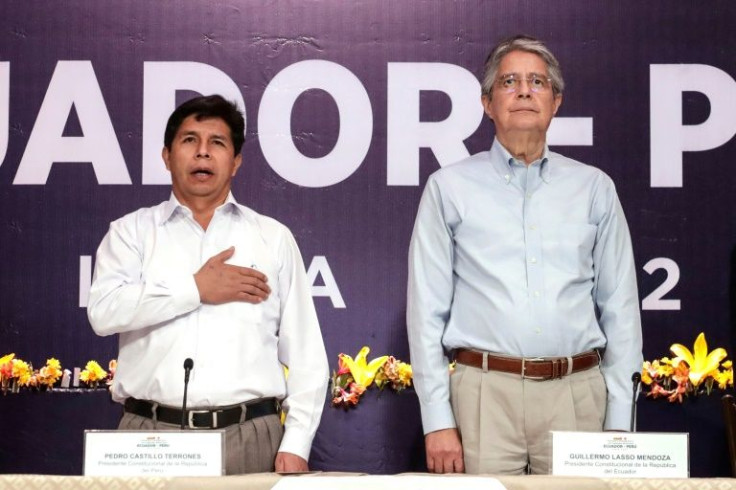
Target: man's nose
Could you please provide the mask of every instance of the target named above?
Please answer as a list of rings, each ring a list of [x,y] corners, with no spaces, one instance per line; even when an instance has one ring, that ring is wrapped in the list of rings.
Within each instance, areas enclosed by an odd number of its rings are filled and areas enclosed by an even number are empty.
[[[209,149],[208,145],[206,141],[201,141],[198,146],[197,151],[197,157],[200,158],[210,158]]]
[[[523,78],[518,81],[518,86],[516,96],[517,94],[517,98],[529,98],[531,95],[531,87],[530,82]]]

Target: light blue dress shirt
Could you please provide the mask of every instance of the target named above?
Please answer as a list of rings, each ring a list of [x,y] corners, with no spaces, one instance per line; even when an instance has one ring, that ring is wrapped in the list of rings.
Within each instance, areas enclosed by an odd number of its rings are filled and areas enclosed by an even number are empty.
[[[597,348],[605,350],[601,367],[608,391],[605,429],[628,430],[632,390],[631,375],[642,368],[642,336],[634,260],[628,227],[611,178],[598,169],[549,151],[528,166],[517,160],[496,140],[489,152],[483,152],[435,172],[428,180],[420,204],[410,245],[407,318],[411,358],[425,433],[456,426],[449,401],[448,349],[466,348],[521,357],[570,356]]]

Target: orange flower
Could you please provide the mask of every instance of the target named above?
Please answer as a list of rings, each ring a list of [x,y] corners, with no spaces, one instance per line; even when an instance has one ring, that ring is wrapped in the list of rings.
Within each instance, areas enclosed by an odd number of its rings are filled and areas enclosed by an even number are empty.
[[[671,393],[667,399],[671,402],[679,401],[678,402],[682,403],[683,399],[683,395],[686,394],[686,383],[680,384],[678,382],[678,385]]]
[[[657,384],[653,384],[651,390],[647,395],[647,396],[651,396],[653,398],[664,397],[668,397],[671,393],[663,388],[659,385]]]
[[[360,396],[357,391],[354,392],[338,388],[338,395],[333,398],[332,403],[337,406],[342,406],[346,408],[350,406],[354,406],[358,403]]]
[[[11,353],[4,356],[0,359],[0,381],[7,381],[13,377],[12,372],[13,365],[12,362],[14,358],[15,354]]]
[[[344,361],[342,356],[338,356],[338,365],[337,376],[339,376],[345,374],[350,373],[350,369]]]

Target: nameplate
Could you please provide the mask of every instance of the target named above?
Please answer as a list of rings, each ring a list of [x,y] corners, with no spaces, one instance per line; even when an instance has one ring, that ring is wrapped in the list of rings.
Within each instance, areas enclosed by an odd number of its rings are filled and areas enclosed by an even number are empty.
[[[225,448],[224,443],[224,430],[179,431],[108,431],[87,430],[84,434],[84,454],[83,475],[88,476],[156,476],[168,477],[185,476],[219,476],[224,475]]]
[[[582,476],[604,478],[689,478],[688,433],[655,433],[595,432],[570,432],[552,431],[552,474],[559,476]]]

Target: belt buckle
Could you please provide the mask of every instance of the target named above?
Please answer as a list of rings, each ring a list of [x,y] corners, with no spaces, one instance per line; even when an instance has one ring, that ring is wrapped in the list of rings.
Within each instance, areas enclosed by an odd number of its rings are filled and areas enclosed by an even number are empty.
[[[216,429],[218,425],[217,424],[217,412],[208,410],[189,410],[188,413],[188,428],[198,430],[205,429]],[[193,422],[193,418],[194,414],[205,414],[207,413],[211,413],[212,419],[212,423],[210,427],[201,427],[195,426]]]
[[[521,375],[522,379],[539,380],[544,380],[548,378],[544,376],[526,376],[526,362],[544,361],[546,359],[539,357],[534,358],[522,358],[522,370]]]

